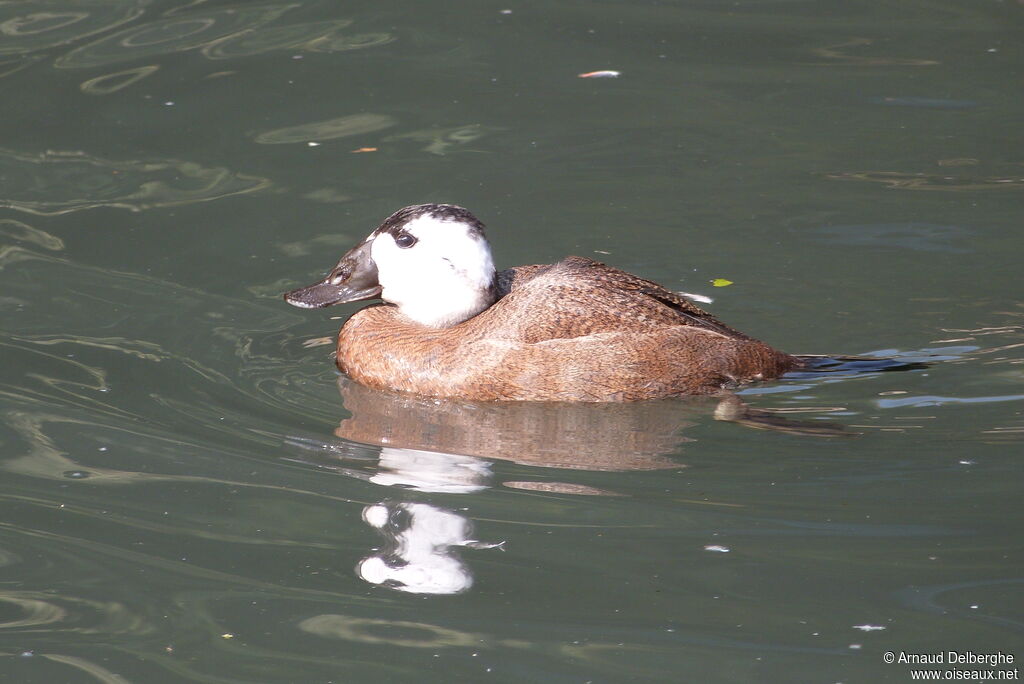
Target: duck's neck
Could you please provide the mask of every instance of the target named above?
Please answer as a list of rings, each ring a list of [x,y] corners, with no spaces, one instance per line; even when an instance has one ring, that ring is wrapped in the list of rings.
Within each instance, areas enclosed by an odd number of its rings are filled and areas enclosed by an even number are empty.
[[[434,328],[445,328],[457,325],[483,312],[498,300],[498,289],[496,279],[492,276],[490,284],[483,287],[469,288],[464,284],[435,283],[428,291],[424,291],[421,296],[408,297],[398,305],[401,313],[406,317],[422,325]]]

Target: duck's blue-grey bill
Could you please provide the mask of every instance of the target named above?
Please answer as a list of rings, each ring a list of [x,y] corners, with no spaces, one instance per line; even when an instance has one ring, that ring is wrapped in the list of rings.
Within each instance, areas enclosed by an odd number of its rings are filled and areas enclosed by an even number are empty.
[[[382,289],[378,281],[377,268],[370,255],[370,241],[365,241],[344,255],[339,263],[323,281],[285,293],[284,298],[288,303],[301,308],[320,308],[332,305],[374,298],[381,294]]]

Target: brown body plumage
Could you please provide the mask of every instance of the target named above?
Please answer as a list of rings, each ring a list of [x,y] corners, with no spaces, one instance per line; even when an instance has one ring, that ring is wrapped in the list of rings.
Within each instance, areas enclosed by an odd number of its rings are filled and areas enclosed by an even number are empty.
[[[714,394],[734,385],[777,377],[800,364],[798,360],[728,327],[685,298],[651,282],[589,259],[571,256],[556,264],[517,267],[497,274],[498,300],[476,316],[450,327],[432,328],[408,319],[393,305],[373,305],[356,313],[343,325],[338,337],[337,362],[340,369],[364,385],[431,396],[486,401],[632,401],[680,395]]]

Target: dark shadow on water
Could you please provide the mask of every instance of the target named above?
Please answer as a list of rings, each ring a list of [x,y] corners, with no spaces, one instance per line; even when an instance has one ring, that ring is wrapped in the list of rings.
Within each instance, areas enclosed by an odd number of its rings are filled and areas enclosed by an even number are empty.
[[[786,379],[810,380],[825,374],[833,377],[840,376],[853,376],[868,373],[916,371],[928,369],[933,364],[929,361],[890,357],[856,356],[808,356],[798,357],[806,364],[804,368],[785,374]]]

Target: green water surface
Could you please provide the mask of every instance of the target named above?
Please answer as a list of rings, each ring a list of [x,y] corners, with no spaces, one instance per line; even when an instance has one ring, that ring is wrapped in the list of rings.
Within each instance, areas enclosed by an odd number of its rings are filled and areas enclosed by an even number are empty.
[[[911,682],[911,664],[885,662],[884,653],[1024,654],[1024,572],[1021,549],[1024,379],[1022,5],[1011,1],[869,0],[395,2],[118,0],[16,0],[0,6],[0,680],[20,683],[297,682]],[[314,280],[397,207],[420,202],[458,202],[485,221],[499,267],[586,255],[715,301],[708,308],[730,324],[791,353],[874,354],[930,364],[903,372],[799,375],[741,392],[751,408],[813,429],[765,430],[715,419],[715,402],[675,400],[624,406],[480,406],[389,396],[340,381],[329,356],[331,337],[357,304],[310,312],[287,307],[279,293]],[[1018,664],[937,666],[941,670],[1010,670]],[[617,78],[578,78],[600,69],[620,72]]]

